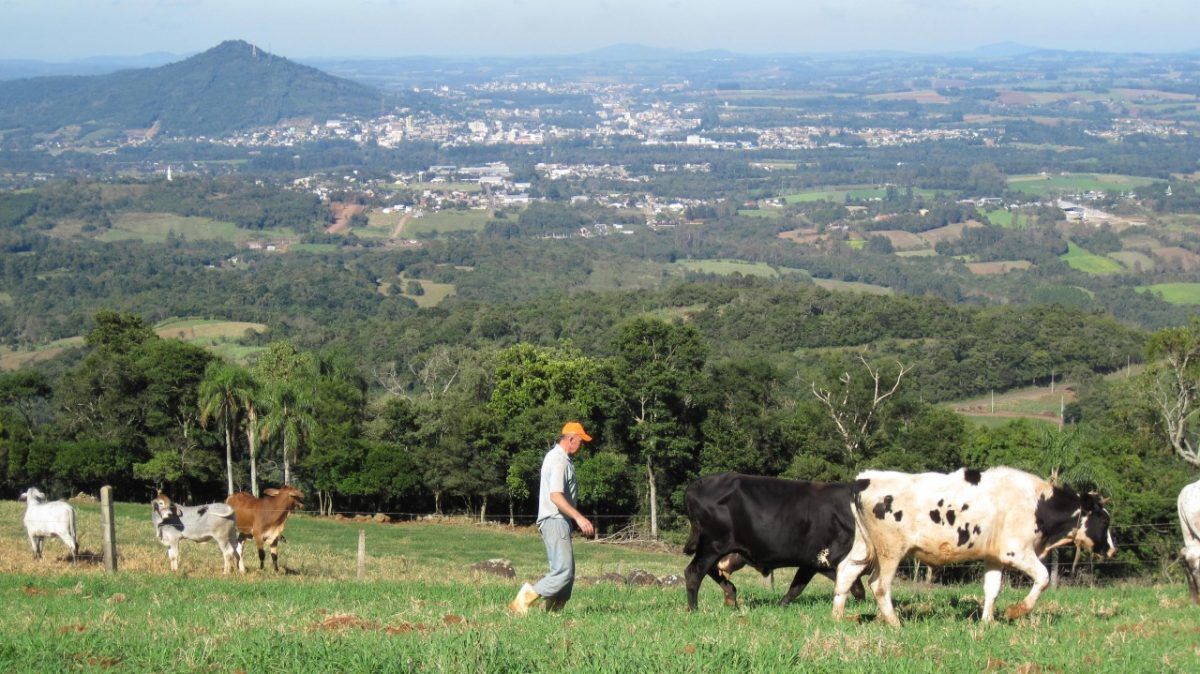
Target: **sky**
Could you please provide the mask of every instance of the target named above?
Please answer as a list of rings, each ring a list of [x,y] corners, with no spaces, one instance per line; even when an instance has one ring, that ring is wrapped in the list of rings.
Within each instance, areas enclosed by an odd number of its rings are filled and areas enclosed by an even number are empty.
[[[1006,41],[1046,48],[1099,51],[1186,51],[1200,48],[1200,0],[779,0],[340,0],[0,0],[0,58],[62,61],[95,56],[129,56],[160,52],[191,55],[231,38],[248,40],[289,58],[372,58],[419,55],[448,56],[510,56],[577,53],[612,45],[630,43],[687,50],[720,49],[753,54],[898,50],[925,53],[965,50]]]

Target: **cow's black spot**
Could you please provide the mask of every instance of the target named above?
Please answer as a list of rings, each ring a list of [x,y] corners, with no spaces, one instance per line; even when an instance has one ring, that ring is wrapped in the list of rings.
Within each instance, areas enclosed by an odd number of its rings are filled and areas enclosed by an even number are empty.
[[[976,469],[965,469],[964,474],[965,480],[972,485],[978,485],[981,479],[981,472]]]
[[[941,522],[941,516],[939,511],[935,509],[935,510],[930,511],[929,515],[931,520],[935,523],[940,524]]]
[[[968,550],[969,549],[973,548],[974,544],[973,542],[969,542],[967,548],[968,546]]]
[[[965,502],[961,507],[960,509],[964,512],[969,509],[969,504],[965,504]]]
[[[884,499],[873,507],[873,513],[877,519],[884,519],[886,514],[892,511],[893,495],[886,495]]]
[[[1006,553],[1006,556],[1011,557],[1015,557],[1015,553],[1010,551]]]
[[[946,512],[946,520],[952,527],[955,523],[956,517],[955,512],[952,508]]]
[[[957,545],[960,546],[966,545],[970,537],[970,532],[969,527],[965,526],[957,529],[958,535]]]
[[[981,533],[981,529],[978,524],[973,527],[973,533],[977,535]]]
[[[198,511],[198,515],[202,516],[207,512],[208,508],[207,504],[206,506],[201,506]]]
[[[937,506],[939,507],[943,506],[944,502],[944,499],[939,499]]]
[[[894,518],[897,522],[901,521],[903,515],[903,511],[896,511],[894,514]]]

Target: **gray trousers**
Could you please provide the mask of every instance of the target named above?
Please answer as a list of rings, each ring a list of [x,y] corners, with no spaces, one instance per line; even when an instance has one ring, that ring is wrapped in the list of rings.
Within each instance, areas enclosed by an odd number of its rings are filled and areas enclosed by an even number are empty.
[[[555,517],[543,520],[538,526],[544,542],[549,563],[549,572],[532,587],[539,596],[546,598],[555,598],[565,603],[571,596],[575,573],[575,567],[571,537],[571,524],[565,519]]]

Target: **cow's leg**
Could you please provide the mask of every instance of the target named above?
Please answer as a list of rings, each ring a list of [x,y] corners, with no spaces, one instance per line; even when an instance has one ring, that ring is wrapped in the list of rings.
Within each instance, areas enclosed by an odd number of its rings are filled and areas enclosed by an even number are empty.
[[[895,574],[903,555],[895,555],[888,557],[880,556],[877,560],[876,567],[871,576],[870,585],[877,602],[881,618],[890,625],[898,628],[900,623],[895,613],[890,591]]]
[[[223,540],[218,538],[216,541],[223,558],[223,574],[226,575],[230,574],[236,557],[235,546],[230,540]]]
[[[709,575],[720,556],[707,551],[702,550],[697,552],[685,570],[685,584],[687,595],[687,607],[690,612],[696,610],[698,593],[699,588],[705,575]]]
[[[846,598],[853,585],[858,584],[858,580],[869,566],[869,552],[865,540],[856,530],[853,547],[837,568],[832,615],[835,620],[841,620],[844,616]]]
[[[1189,588],[1190,599],[1193,604],[1200,605],[1200,546],[1186,547],[1180,551],[1184,559],[1185,572]]]
[[[805,588],[817,571],[811,567],[802,566],[798,568],[786,594],[779,602],[779,606],[788,606]],[[836,582],[836,575],[831,571],[826,573]]]
[[[863,572],[850,586],[849,593],[857,600],[864,600],[866,595],[862,583],[858,582],[862,575],[865,574],[865,568]],[[836,585],[837,579],[837,569],[820,571],[820,574],[826,577]],[[789,592],[793,600],[797,594],[802,590],[798,590],[794,595]]]
[[[30,544],[33,558],[36,562],[36,560],[40,559],[40,552],[38,542],[38,537],[30,533],[28,537]]]
[[[257,534],[254,537],[257,548],[258,556],[260,563],[260,570],[265,570],[265,557],[264,542],[262,536]]]
[[[715,581],[721,588],[725,597],[724,601],[725,605],[737,608],[737,592],[736,587],[728,576],[720,571],[718,567],[710,568],[707,575]]]
[[[1039,559],[1030,551],[1018,554],[1014,560],[1009,562],[1010,565],[1030,577],[1032,584],[1030,591],[1024,600],[1010,607],[1006,612],[1006,618],[1015,619],[1024,615],[1033,609],[1040,594],[1049,585],[1049,572]]]
[[[279,572],[278,557],[278,551],[279,539],[277,538],[270,541],[270,550],[274,571]]]
[[[1001,589],[1002,585],[1003,574],[1002,567],[988,564],[985,571],[984,578],[984,602],[981,619],[982,622],[992,622],[993,618],[995,601]]]
[[[179,541],[175,541],[170,543],[167,550],[168,557],[170,562],[171,571],[179,571],[179,560],[180,554],[179,545]]]

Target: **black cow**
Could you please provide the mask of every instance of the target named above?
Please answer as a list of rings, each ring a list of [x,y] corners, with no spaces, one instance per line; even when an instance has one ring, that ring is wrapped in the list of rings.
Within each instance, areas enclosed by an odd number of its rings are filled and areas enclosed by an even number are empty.
[[[817,572],[835,580],[837,566],[850,550],[854,539],[851,487],[844,484],[807,482],[735,473],[722,473],[699,478],[686,491],[686,502],[691,524],[691,534],[683,551],[694,556],[685,573],[689,610],[696,610],[698,589],[707,574],[725,591],[725,604],[736,606],[736,588],[728,578],[731,573],[745,564],[751,566],[765,576],[776,568],[799,567],[781,604],[786,606],[800,593]],[[858,599],[864,596],[861,585],[855,582],[854,593]]]

